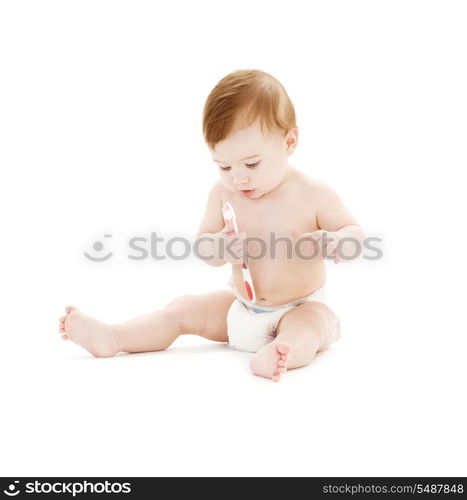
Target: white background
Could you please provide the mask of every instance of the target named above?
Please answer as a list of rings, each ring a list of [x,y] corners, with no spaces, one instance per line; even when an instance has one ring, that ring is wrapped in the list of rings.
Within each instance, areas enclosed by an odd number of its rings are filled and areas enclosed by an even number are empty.
[[[0,5],[1,335],[0,475],[162,476],[257,475],[356,476],[465,475],[466,417],[465,222],[467,9],[462,1],[333,1],[326,2],[238,0],[234,2],[4,1]],[[279,384],[249,374],[246,354],[191,336],[179,339],[169,351],[95,359],[77,345],[61,341],[56,327],[65,305],[72,304],[104,321],[115,323],[161,308],[175,296],[226,288],[230,269],[211,267],[195,259],[168,262],[128,260],[128,237],[151,234],[195,236],[203,214],[208,190],[218,175],[202,137],[201,116],[207,94],[226,73],[246,67],[268,71],[283,83],[296,107],[300,143],[290,163],[334,187],[368,234],[383,239],[384,259],[329,265],[328,296],[343,325],[342,340],[307,367],[287,373]],[[113,257],[100,265],[86,260],[82,254],[109,232]]]

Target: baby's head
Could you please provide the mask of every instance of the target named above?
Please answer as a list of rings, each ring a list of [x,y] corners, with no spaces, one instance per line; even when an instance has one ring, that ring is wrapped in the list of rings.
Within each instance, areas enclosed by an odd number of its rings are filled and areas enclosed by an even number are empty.
[[[269,74],[259,70],[239,70],[229,74],[219,81],[207,98],[203,113],[203,134],[214,161],[218,164],[221,181],[230,191],[254,190],[243,194],[251,198],[258,198],[272,191],[284,181],[290,168],[288,158],[294,151],[298,142],[298,133],[294,107],[284,88],[280,82]]]

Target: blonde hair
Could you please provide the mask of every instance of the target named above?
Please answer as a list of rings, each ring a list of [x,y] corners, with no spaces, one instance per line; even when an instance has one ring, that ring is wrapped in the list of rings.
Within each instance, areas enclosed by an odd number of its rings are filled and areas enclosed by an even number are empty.
[[[296,127],[296,117],[294,107],[282,84],[270,74],[256,69],[246,69],[231,72],[219,81],[210,93],[204,106],[202,123],[204,138],[209,147],[213,149],[217,143],[227,138],[234,129],[241,126],[247,128],[258,119],[264,136],[265,129],[269,132],[279,132],[285,134],[291,129]]]

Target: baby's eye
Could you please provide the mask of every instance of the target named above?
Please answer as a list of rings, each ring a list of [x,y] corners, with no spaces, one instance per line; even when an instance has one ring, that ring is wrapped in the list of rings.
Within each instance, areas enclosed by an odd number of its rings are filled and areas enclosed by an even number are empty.
[[[247,167],[252,168],[256,167],[260,162],[259,160],[258,162],[257,162],[253,164],[245,164]]]
[[[253,168],[257,166],[260,162],[259,160],[258,162],[251,164],[245,164],[245,166],[249,168]],[[225,167],[221,166],[218,167],[222,170],[229,170],[232,168],[229,166]]]

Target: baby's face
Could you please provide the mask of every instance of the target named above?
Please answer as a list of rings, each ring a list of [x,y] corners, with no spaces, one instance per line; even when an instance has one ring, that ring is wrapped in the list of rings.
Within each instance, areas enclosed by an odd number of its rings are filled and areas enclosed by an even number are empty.
[[[218,164],[221,182],[230,190],[250,198],[259,198],[272,191],[282,183],[289,169],[288,158],[296,147],[297,141],[297,129],[294,129],[285,136],[277,133],[273,135],[269,132],[266,138],[262,134],[259,124],[255,122],[252,126],[234,131],[230,134],[228,138],[216,144],[215,149],[210,149],[213,159]]]

